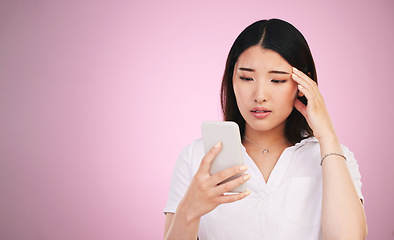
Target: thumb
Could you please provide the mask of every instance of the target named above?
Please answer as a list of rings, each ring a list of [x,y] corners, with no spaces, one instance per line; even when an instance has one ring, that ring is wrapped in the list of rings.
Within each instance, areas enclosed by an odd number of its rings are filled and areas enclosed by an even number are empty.
[[[218,153],[221,149],[222,145],[221,142],[218,142],[216,145],[209,150],[202,160],[200,165],[199,170],[204,172],[208,172],[210,168],[212,162]]]

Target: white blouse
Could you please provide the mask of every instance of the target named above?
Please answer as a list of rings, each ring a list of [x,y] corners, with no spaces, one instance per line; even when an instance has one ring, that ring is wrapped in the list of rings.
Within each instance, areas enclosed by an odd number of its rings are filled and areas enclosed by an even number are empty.
[[[252,177],[247,183],[247,189],[252,192],[248,197],[233,203],[223,204],[201,218],[198,235],[200,240],[263,239],[272,240],[276,239],[280,240],[291,239],[313,240],[322,239],[321,226],[322,186],[322,172],[320,164],[320,147],[316,138],[308,138],[284,150],[277,163],[272,171],[267,183],[256,165],[243,148],[244,164],[248,166],[248,172]],[[204,154],[203,141],[200,139],[195,141],[183,150],[178,159],[172,177],[168,199],[164,212],[175,213],[177,207],[184,195],[192,178],[198,169]],[[347,165],[358,194],[362,200],[360,175],[357,163],[352,152],[346,147],[342,146],[344,154],[347,159]]]

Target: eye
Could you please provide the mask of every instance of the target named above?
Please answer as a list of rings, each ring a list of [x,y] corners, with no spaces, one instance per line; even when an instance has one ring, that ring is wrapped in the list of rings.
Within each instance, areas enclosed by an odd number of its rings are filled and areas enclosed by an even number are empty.
[[[253,81],[254,79],[253,78],[249,78],[240,76],[241,81],[242,80],[249,81]]]
[[[288,80],[273,80],[275,79],[271,80],[271,82],[276,83],[283,83],[287,81]]]

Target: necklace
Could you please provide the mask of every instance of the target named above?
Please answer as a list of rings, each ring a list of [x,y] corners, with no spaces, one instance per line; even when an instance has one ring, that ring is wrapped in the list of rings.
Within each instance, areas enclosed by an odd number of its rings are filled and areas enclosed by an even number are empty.
[[[280,142],[276,144],[270,146],[266,148],[260,146],[250,140],[245,136],[243,137],[249,142],[261,149],[263,150],[262,153],[263,155],[266,154],[268,155],[270,152],[269,153],[269,148],[271,148],[280,144],[286,141],[286,138],[284,139]]]

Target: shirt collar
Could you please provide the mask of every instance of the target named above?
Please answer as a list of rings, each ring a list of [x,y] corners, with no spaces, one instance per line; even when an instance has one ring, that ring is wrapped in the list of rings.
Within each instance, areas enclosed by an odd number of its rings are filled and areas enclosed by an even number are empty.
[[[314,137],[310,137],[306,138],[302,140],[298,143],[297,142],[294,146],[290,146],[289,148],[293,148],[297,149],[301,147],[307,143],[312,142],[318,142],[318,139]],[[241,145],[243,150],[246,151],[246,149],[242,143]]]

